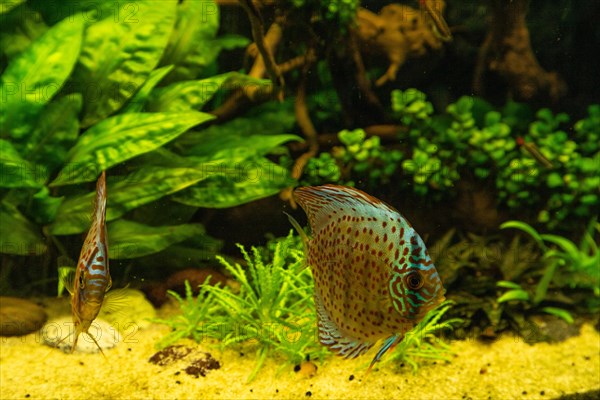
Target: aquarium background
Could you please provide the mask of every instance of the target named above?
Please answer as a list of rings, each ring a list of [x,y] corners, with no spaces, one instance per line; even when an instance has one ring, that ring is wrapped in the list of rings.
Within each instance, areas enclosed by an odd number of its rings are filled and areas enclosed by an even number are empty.
[[[47,311],[25,312],[21,305],[2,308],[3,327],[32,318],[29,331],[37,331],[52,309],[45,300],[64,291],[61,274],[75,264],[90,225],[97,177],[106,170],[108,201],[106,220],[113,287],[139,290],[153,307],[143,321],[162,332],[151,337],[156,353],[182,344],[193,347],[210,342],[214,349],[253,354],[241,373],[249,383],[274,374],[272,360],[279,360],[281,371],[318,377],[335,356],[318,343],[311,267],[306,268],[305,246],[284,212],[308,225],[293,196],[293,188],[331,183],[359,188],[400,210],[424,240],[445,286],[447,302],[429,314],[379,367],[400,376],[440,364],[451,369],[457,342],[493,343],[509,336],[536,347],[587,335],[597,342],[600,306],[600,222],[600,87],[597,83],[600,3],[592,0],[382,1],[327,0],[231,1],[186,0],[78,1],[13,0],[0,2],[0,289],[2,296],[34,299]],[[561,393],[599,391],[600,381],[593,379]]]

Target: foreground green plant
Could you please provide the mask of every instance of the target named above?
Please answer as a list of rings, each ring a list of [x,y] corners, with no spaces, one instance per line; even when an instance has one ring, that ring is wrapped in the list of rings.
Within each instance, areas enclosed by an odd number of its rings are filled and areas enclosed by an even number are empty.
[[[245,343],[255,344],[257,363],[248,380],[254,379],[268,356],[277,353],[283,354],[291,365],[297,364],[307,357],[314,360],[322,359],[327,352],[316,340],[316,316],[314,308],[312,278],[309,269],[305,267],[302,251],[296,248],[297,243],[291,232],[288,237],[277,242],[271,256],[267,262],[260,248],[252,247],[250,254],[242,246],[238,245],[246,264],[245,268],[238,263],[230,263],[221,257],[217,258],[239,285],[239,290],[235,291],[228,287],[202,285],[198,300],[194,300],[189,289],[185,300],[175,294],[176,299],[180,305],[183,315],[170,320],[159,320],[175,330],[158,344],[165,347],[183,337],[191,337],[198,341],[208,338],[219,340],[222,349]]]
[[[396,347],[393,352],[384,362],[386,364],[393,361],[395,364],[404,363],[408,364],[413,368],[413,372],[417,372],[421,359],[451,361],[451,356],[453,353],[450,346],[441,339],[438,335],[445,331],[454,329],[455,325],[459,325],[464,323],[463,319],[457,318],[447,319],[440,323],[440,320],[452,306],[454,303],[450,301],[446,301],[429,312],[413,329],[406,334],[404,338]]]
[[[504,229],[512,228],[521,230],[531,236],[543,252],[542,258],[544,266],[543,272],[532,294],[522,288],[520,284],[508,281],[498,281],[497,287],[509,289],[498,298],[498,303],[513,301],[524,302],[533,308],[537,307],[546,300],[548,291],[551,284],[558,288],[566,286],[573,288],[591,289],[596,298],[600,297],[600,252],[594,238],[594,231],[600,232],[600,224],[593,220],[586,231],[579,246],[566,238],[551,234],[540,234],[532,226],[520,221],[508,221],[500,226]],[[541,311],[557,316],[572,324],[573,320],[571,313],[564,309],[557,307],[547,306],[541,308]]]

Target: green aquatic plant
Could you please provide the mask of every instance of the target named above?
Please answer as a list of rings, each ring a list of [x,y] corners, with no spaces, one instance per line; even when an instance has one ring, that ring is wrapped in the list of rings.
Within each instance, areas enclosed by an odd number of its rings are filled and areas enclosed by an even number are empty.
[[[521,230],[533,238],[543,252],[542,260],[543,264],[543,271],[537,283],[531,292],[523,288],[521,284],[504,280],[497,283],[498,288],[509,289],[497,299],[498,304],[513,301],[524,303],[534,309],[538,307],[543,312],[557,316],[572,324],[573,318],[570,312],[563,308],[552,306],[539,307],[547,298],[548,292],[551,285],[560,288],[566,286],[573,288],[591,289],[595,298],[600,297],[600,252],[594,238],[594,229],[600,234],[600,225],[594,220],[589,225],[579,246],[568,239],[557,235],[549,234],[540,234],[532,226],[520,221],[508,221],[500,227],[506,229],[512,228]]]
[[[88,5],[78,3],[57,13],[53,3],[27,2],[1,12],[6,22],[0,32],[0,42],[14,44],[2,49],[0,91],[5,95],[0,112],[0,170],[0,253],[15,257],[9,266],[38,265],[19,256],[54,254],[76,257],[69,249],[80,247],[79,236],[89,225],[92,183],[103,169],[107,171],[108,202],[107,217],[112,259],[130,263],[134,260],[145,266],[165,258],[200,263],[214,256],[221,244],[207,235],[202,225],[190,221],[198,207],[221,208],[243,204],[275,193],[292,182],[287,170],[265,157],[281,144],[299,138],[285,133],[294,123],[293,111],[284,105],[276,109],[265,107],[256,109],[246,118],[207,128],[206,123],[216,117],[201,110],[213,107],[216,94],[237,85],[264,85],[262,81],[237,73],[213,74],[220,50],[245,46],[249,40],[235,35],[218,36],[219,9],[213,1],[202,2],[166,0],[158,8],[152,0],[136,2],[135,24],[127,20],[127,5],[105,2],[90,10]],[[45,277],[54,276],[49,270],[52,257],[46,257]],[[22,26],[40,27],[24,33]],[[108,18],[117,14],[124,18]]]
[[[568,221],[591,217],[600,198],[600,153],[598,143],[600,120],[600,105],[588,106],[588,116],[574,124],[572,134],[563,128],[570,118],[564,113],[553,114],[549,109],[541,109],[534,115],[527,106],[510,102],[500,112],[481,99],[464,96],[448,106],[446,115],[437,115],[423,93],[413,89],[403,91],[393,91],[391,96],[394,115],[407,129],[407,139],[410,156],[402,162],[402,172],[413,179],[413,191],[418,195],[435,194],[438,199],[460,180],[474,175],[475,179],[494,182],[499,204],[515,211],[526,207],[538,211],[538,220],[551,228]]]
[[[210,294],[206,290],[210,277],[208,277],[203,285],[201,285],[198,295],[194,298],[194,293],[189,281],[185,280],[185,297],[183,297],[176,292],[169,290],[168,294],[175,299],[178,304],[181,314],[169,319],[154,318],[151,322],[167,325],[172,331],[155,344],[157,348],[162,349],[172,345],[182,338],[191,338],[197,342],[201,342],[207,338],[204,324],[210,317],[219,314],[219,307],[215,304],[214,297]]]
[[[298,243],[291,232],[287,237],[277,241],[269,257],[265,257],[265,249],[252,247],[250,254],[243,246],[238,245],[246,265],[229,262],[222,257],[217,258],[240,286],[235,290],[229,287],[220,287],[203,284],[197,299],[193,299],[191,288],[187,287],[185,300],[172,292],[180,306],[182,315],[169,320],[156,320],[171,327],[174,331],[158,343],[163,348],[183,337],[190,337],[198,341],[209,338],[218,340],[222,349],[248,342],[256,346],[257,363],[248,380],[253,380],[262,367],[267,357],[276,353],[283,354],[292,366],[309,357],[314,360],[322,359],[327,352],[316,340],[316,316],[314,308],[312,278],[310,271],[305,265],[302,251],[298,249]]]
[[[235,293],[227,288],[207,287],[208,292],[214,296],[215,301],[226,314],[219,320],[211,321],[220,325],[223,330],[219,338],[223,347],[227,347],[244,342],[256,341],[257,365],[248,380],[253,380],[269,354],[276,350],[286,355],[291,364],[296,364],[312,352],[320,352],[320,346],[315,346],[314,341],[316,324],[314,308],[312,301],[313,292],[310,270],[305,267],[302,251],[286,248],[284,240],[277,245],[271,262],[263,262],[259,249],[252,247],[252,256],[242,246],[238,246],[247,265],[247,270],[237,263],[230,263],[221,257],[217,258],[240,285],[239,293]],[[289,265],[284,262],[288,255],[296,260]],[[319,358],[313,354],[312,359]]]
[[[366,132],[360,128],[355,130],[343,130],[338,133],[338,137],[343,146],[335,146],[330,153],[326,152],[320,153],[318,157],[309,160],[300,183],[307,186],[328,183],[336,183],[354,187],[356,181],[362,182],[366,186],[372,187],[390,182],[392,177],[397,171],[403,156],[399,150],[387,149],[382,145],[378,136],[367,137]]]
[[[426,315],[413,329],[406,333],[405,337],[395,348],[391,355],[386,359],[384,359],[384,365],[390,362],[394,362],[395,364],[406,363],[412,367],[414,372],[418,370],[420,360],[439,360],[450,361],[453,353],[449,344],[445,343],[439,336],[443,331],[453,330],[455,325],[463,324],[465,322],[460,318],[450,318],[440,322],[442,318],[454,303],[450,301],[446,301],[426,314]]]
[[[525,232],[533,238],[543,252],[543,258],[546,262],[546,268],[533,300],[536,305],[543,300],[550,284],[558,272],[560,281],[573,288],[579,287],[593,290],[594,296],[600,296],[600,251],[594,237],[595,232],[600,233],[600,223],[593,219],[588,226],[579,245],[564,237],[552,234],[540,234],[532,226],[520,221],[509,221],[501,225],[502,229],[514,228]]]

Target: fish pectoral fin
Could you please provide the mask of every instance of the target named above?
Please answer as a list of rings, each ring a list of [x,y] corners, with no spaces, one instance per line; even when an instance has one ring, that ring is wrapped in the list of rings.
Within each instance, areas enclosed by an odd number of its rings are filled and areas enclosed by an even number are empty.
[[[76,268],[71,266],[63,266],[59,258],[58,275],[58,280],[57,297],[60,297],[65,289],[72,295],[74,291],[74,283],[76,272]]]
[[[317,294],[315,297],[315,303],[318,316],[318,330],[320,343],[326,346],[331,350],[341,356],[348,359],[356,357],[365,353],[372,347],[374,343],[364,341],[347,335],[342,333],[337,325],[329,316],[322,304],[321,298]]]
[[[128,287],[124,287],[126,288],[121,288],[112,290],[106,293],[101,308],[101,312],[107,314],[118,314],[123,312],[127,306],[128,302]]]

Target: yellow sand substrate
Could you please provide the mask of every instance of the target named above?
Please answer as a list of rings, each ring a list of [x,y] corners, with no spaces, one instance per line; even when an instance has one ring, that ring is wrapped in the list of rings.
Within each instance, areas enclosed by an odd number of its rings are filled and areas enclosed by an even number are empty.
[[[146,329],[126,334],[126,342],[106,352],[107,361],[99,354],[68,354],[42,345],[37,334],[16,338],[0,338],[0,399],[159,399],[224,398],[228,399],[305,398],[440,399],[550,399],[561,395],[600,390],[600,336],[591,325],[583,325],[581,335],[557,344],[542,343],[531,346],[510,336],[503,337],[491,344],[484,344],[474,340],[453,342],[452,347],[457,354],[451,363],[424,364],[415,375],[409,367],[400,368],[389,365],[376,369],[364,380],[364,368],[372,354],[350,361],[332,357],[319,367],[315,376],[311,378],[300,376],[290,365],[282,369],[283,359],[267,360],[265,367],[253,382],[245,383],[255,361],[250,349],[244,349],[245,355],[240,357],[240,351],[228,350],[222,353],[214,348],[187,340],[181,343],[210,352],[221,364],[221,369],[209,371],[206,377],[191,377],[182,371],[187,364],[184,360],[163,367],[147,362],[156,351],[154,344],[168,332],[168,327],[151,325]]]

